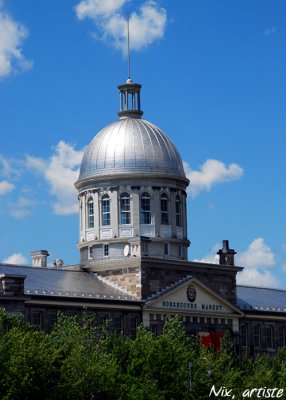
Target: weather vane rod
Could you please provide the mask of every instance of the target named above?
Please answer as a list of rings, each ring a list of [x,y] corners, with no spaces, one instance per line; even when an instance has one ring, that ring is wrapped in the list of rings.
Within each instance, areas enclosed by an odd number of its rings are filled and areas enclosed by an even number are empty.
[[[129,28],[129,14],[127,17],[127,38],[128,54],[128,79],[132,79],[130,77],[130,45]]]

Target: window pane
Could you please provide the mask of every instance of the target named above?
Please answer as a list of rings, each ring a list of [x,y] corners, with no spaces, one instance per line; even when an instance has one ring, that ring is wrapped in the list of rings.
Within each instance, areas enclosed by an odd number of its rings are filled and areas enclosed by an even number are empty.
[[[104,196],[102,200],[102,225],[110,225],[110,200],[108,196]]]
[[[167,195],[163,194],[161,197],[161,224],[163,224],[167,225],[169,223],[168,214],[168,199]]]
[[[130,206],[130,197],[128,193],[123,193],[120,198],[120,223],[123,224],[129,224],[131,223]]]
[[[141,224],[151,224],[151,208],[150,195],[147,193],[143,193],[141,197]]]
[[[120,334],[122,331],[123,330],[122,317],[121,315],[115,315],[113,318],[113,329],[116,334]]]
[[[164,243],[164,255],[168,255],[169,253],[169,248],[168,243]]]
[[[268,326],[265,328],[266,338],[266,344],[267,348],[273,348],[273,326]]]
[[[103,247],[103,255],[105,256],[109,256],[109,245],[108,244],[104,244]]]
[[[135,338],[136,336],[136,331],[138,324],[138,317],[136,316],[129,316],[128,327],[128,333],[131,338]]]
[[[89,201],[88,204],[88,228],[94,228],[94,205],[93,201]]]
[[[179,227],[182,225],[181,216],[181,201],[178,195],[176,198],[176,226],[180,226]]]
[[[246,325],[241,325],[240,328],[240,342],[241,346],[246,347],[247,347],[247,329]]]
[[[285,345],[285,328],[284,326],[280,326],[279,329],[279,345],[280,347],[284,347]]]
[[[260,329],[260,325],[256,325],[254,326],[253,337],[253,343],[255,347],[260,347],[260,335],[261,337],[260,333],[261,331]]]

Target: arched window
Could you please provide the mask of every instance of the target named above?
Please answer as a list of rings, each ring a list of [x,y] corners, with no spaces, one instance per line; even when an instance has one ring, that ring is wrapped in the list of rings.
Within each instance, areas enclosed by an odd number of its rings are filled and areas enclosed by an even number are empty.
[[[151,224],[151,198],[149,193],[144,192],[141,196],[141,224]]]
[[[169,223],[168,206],[168,196],[166,194],[162,194],[161,197],[161,224],[166,225],[170,224]]]
[[[127,193],[122,193],[120,197],[120,224],[130,224],[131,222],[130,203],[130,195]]]
[[[104,195],[102,198],[102,224],[103,226],[110,225],[110,199],[108,195]]]
[[[92,199],[91,198],[88,202],[88,228],[94,228],[94,203]]]
[[[182,214],[181,210],[182,210],[181,204],[181,200],[179,196],[176,196],[176,226],[181,227],[182,225]]]

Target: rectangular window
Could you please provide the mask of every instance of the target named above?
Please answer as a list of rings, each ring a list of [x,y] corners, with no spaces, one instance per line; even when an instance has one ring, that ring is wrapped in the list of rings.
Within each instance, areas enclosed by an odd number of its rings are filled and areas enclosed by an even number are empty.
[[[104,328],[108,328],[108,330],[110,329],[110,325],[111,321],[110,315],[107,313],[99,313],[98,316],[98,323],[100,327]]]
[[[52,332],[51,331],[53,327],[57,321],[57,311],[53,310],[51,310],[50,312],[49,310],[48,317],[48,332]]]
[[[158,325],[152,324],[151,323],[150,328],[151,332],[156,336],[158,336]]]
[[[151,224],[151,204],[150,195],[147,193],[143,193],[141,197],[141,224]]]
[[[135,338],[136,336],[136,331],[138,324],[138,316],[129,316],[128,321],[128,333],[131,338]]]
[[[267,327],[266,325],[265,331],[266,343],[266,347],[270,349],[274,348],[273,337],[273,327],[272,325],[268,325]]]
[[[43,312],[41,311],[32,311],[31,319],[31,323],[36,326],[37,326],[42,329],[43,327]]]
[[[120,334],[122,331],[123,330],[122,317],[121,315],[115,315],[113,318],[113,329],[116,334]]]
[[[166,195],[162,195],[161,198],[161,224],[166,225],[170,224],[169,223],[168,212],[168,197]]]
[[[259,348],[261,345],[261,329],[260,324],[259,326],[258,324],[254,326],[253,333],[253,341],[254,347],[255,347]]]
[[[103,255],[106,256],[104,257],[109,256],[109,245],[108,244],[104,244],[103,247]]]
[[[129,194],[125,193],[121,195],[120,200],[120,223],[123,224],[131,224],[130,204],[130,198]]]
[[[245,325],[241,325],[240,328],[240,343],[242,347],[247,347],[247,326]]]
[[[92,251],[92,246],[89,246],[88,249],[88,259],[92,259],[93,249]]]
[[[169,247],[168,243],[164,243],[164,254],[165,256],[169,255]]]
[[[103,226],[110,225],[110,201],[109,197],[104,197],[102,200],[102,224]]]
[[[183,256],[182,247],[180,244],[178,247],[178,253],[179,257],[182,257]]]
[[[179,197],[177,195],[176,202],[176,226],[181,227],[182,223],[181,212],[181,201]]]
[[[284,326],[280,326],[279,329],[279,347],[284,347],[286,345],[285,338],[285,328]]]
[[[94,228],[94,205],[93,201],[89,201],[88,204],[88,228]]]

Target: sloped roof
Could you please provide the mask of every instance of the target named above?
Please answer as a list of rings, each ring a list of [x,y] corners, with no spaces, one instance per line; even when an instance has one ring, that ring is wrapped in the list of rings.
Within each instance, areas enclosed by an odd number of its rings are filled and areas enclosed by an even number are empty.
[[[239,307],[242,311],[247,310],[252,310],[268,312],[286,312],[286,290],[257,287],[243,286],[237,286],[237,302]]]
[[[30,295],[52,296],[73,297],[80,298],[125,300],[133,301],[137,299],[127,294],[122,290],[99,279],[96,275],[77,268],[70,269],[50,268],[39,268],[24,266],[20,266],[5,264],[0,264],[0,274],[7,274],[26,275],[24,290],[25,294]]]

